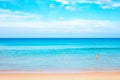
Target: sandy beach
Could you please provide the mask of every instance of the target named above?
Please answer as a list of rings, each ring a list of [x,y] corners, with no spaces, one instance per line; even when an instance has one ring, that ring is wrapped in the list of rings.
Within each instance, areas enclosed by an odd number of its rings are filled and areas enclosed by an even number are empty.
[[[57,74],[55,73],[6,73],[2,74],[1,72],[0,76],[0,80],[120,80],[120,72],[86,72],[84,73],[60,73],[62,74],[58,73]]]

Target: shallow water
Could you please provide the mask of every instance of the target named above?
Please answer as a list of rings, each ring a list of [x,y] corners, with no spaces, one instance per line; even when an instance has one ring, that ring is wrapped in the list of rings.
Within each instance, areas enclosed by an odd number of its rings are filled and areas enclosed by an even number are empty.
[[[108,70],[119,70],[120,68],[120,39],[118,38],[109,38],[105,39],[101,38],[81,38],[67,38],[69,39],[61,38],[53,38],[31,39],[13,39],[7,38],[5,39],[0,39],[0,71],[55,71],[62,71],[60,72],[69,71],[75,71],[94,70],[98,70],[98,69],[103,71]],[[99,54],[99,58],[97,60],[96,57],[97,52]]]

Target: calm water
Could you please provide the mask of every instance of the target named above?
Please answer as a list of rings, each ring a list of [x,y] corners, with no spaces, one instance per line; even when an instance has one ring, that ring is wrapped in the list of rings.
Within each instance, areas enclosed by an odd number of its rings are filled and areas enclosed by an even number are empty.
[[[58,71],[64,72],[67,71],[81,71],[94,69],[99,70],[104,70],[102,71],[109,70],[120,70],[120,38],[115,38],[102,39],[85,38],[87,39],[81,38],[83,39],[79,38],[78,39],[72,38],[67,39],[61,38],[57,39],[53,38],[31,39],[12,39],[8,38],[6,39],[0,39],[0,71],[55,71],[53,70]],[[99,59],[96,59],[96,54],[99,53]]]

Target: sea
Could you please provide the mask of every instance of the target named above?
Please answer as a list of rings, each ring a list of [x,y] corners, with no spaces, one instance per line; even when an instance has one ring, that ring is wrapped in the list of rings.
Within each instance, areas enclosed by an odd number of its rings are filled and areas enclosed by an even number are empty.
[[[77,72],[96,71],[120,71],[120,38],[0,38],[0,71],[3,72],[47,72]]]

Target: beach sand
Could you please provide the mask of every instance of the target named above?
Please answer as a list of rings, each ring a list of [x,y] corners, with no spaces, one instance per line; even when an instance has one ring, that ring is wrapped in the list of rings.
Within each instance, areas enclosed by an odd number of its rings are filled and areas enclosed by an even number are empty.
[[[85,72],[83,73],[0,73],[0,80],[120,80],[120,72]]]

